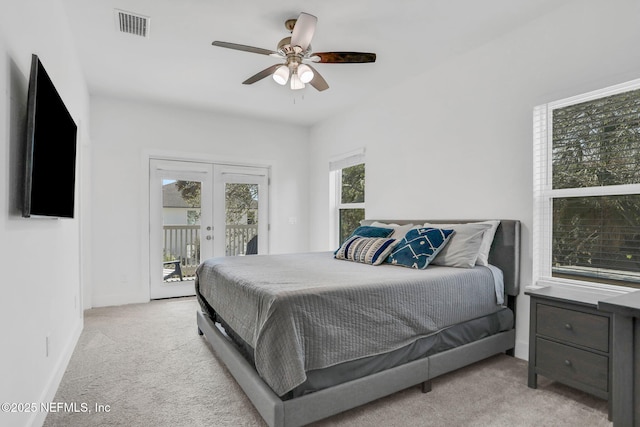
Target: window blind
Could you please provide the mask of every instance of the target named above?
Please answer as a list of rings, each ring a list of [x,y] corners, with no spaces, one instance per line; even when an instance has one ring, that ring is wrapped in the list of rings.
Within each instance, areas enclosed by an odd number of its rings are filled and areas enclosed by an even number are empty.
[[[533,226],[534,232],[532,238],[534,283],[541,280],[545,280],[551,277],[551,256],[550,243],[551,229],[550,225],[551,215],[549,199],[546,195],[546,191],[549,187],[548,170],[548,159],[547,130],[548,109],[546,105],[534,107],[533,130],[534,141],[533,160],[534,205],[533,220]]]
[[[574,188],[613,185],[635,184],[640,182],[640,116],[640,89],[629,91],[573,105],[555,109],[553,113],[553,156],[552,160],[553,176],[553,188]]]

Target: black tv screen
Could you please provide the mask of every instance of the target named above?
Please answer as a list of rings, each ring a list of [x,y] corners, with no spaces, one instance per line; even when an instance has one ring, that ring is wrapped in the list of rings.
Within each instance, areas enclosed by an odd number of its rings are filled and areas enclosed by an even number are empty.
[[[76,139],[77,127],[37,55],[32,55],[27,104],[27,134],[25,162],[23,217],[40,216],[74,218],[74,209],[76,164]]]

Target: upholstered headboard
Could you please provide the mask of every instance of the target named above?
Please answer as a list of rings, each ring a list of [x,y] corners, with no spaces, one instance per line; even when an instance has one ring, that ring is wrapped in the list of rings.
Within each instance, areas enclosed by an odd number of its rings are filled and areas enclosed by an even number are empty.
[[[498,267],[503,271],[504,278],[505,292],[508,296],[516,297],[520,291],[520,220],[500,220],[489,255],[489,263]],[[463,223],[483,221],[485,220],[432,220],[424,219],[422,220],[366,220],[362,221],[362,225],[368,225],[375,221],[388,223],[421,225],[426,222],[434,224],[443,223]]]

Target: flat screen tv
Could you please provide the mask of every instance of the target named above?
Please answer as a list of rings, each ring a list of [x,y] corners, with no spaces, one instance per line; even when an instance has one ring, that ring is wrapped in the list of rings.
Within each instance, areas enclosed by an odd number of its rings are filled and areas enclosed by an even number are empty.
[[[74,218],[74,209],[76,164],[76,141],[77,127],[37,55],[32,55],[27,104],[27,113],[26,146],[24,184],[23,217],[53,217]]]

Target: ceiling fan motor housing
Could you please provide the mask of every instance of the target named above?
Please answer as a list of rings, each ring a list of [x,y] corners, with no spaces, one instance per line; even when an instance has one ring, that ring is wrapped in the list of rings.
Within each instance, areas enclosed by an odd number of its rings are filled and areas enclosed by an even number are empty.
[[[279,53],[286,57],[285,65],[290,69],[291,73],[296,73],[298,67],[303,61],[304,56],[302,51],[300,47],[291,45],[291,37],[285,37],[278,43],[277,50]],[[307,49],[310,50],[310,47]]]
[[[300,46],[293,46],[291,43],[291,37],[284,37],[278,44],[276,50],[280,53],[285,56],[290,56],[288,55],[294,54],[298,56],[303,57],[305,53]],[[309,45],[306,52],[311,52],[311,45]]]

